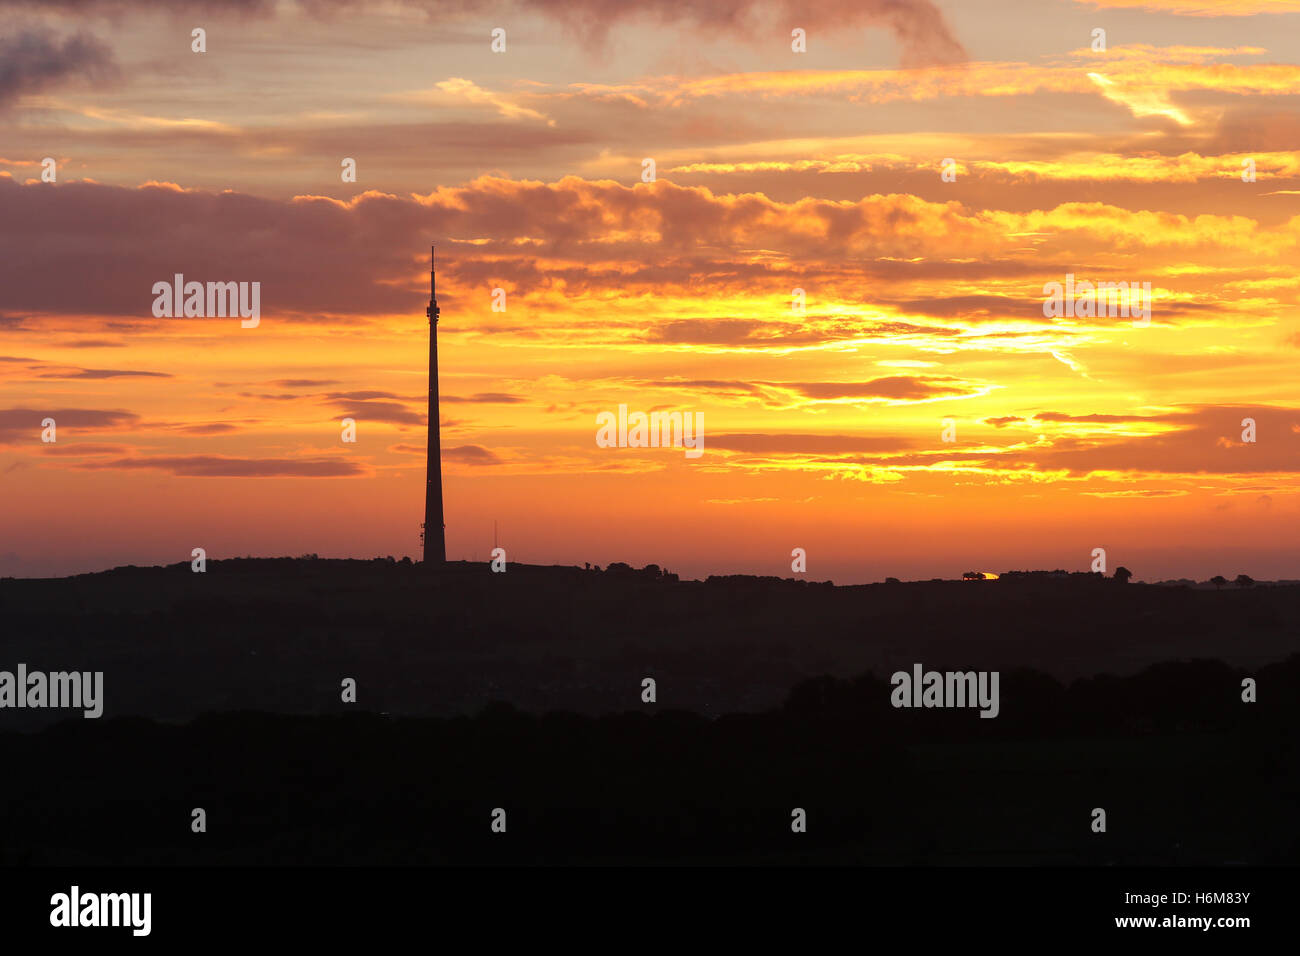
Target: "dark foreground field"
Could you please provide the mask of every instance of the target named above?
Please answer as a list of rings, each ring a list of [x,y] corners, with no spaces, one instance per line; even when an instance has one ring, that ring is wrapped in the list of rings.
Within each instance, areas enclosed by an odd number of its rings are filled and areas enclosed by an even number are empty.
[[[658,862],[811,862],[904,864],[1263,864],[1300,862],[1299,656],[1296,588],[1212,592],[1087,580],[900,584],[851,588],[747,578],[685,583],[654,575],[513,567],[505,576],[462,565],[436,577],[390,562],[227,561],[198,576],[185,569],[129,569],[59,581],[0,581],[0,669],[104,670],[105,717],[93,721],[47,711],[0,710],[0,864]],[[893,709],[889,674],[918,662],[935,669],[1001,670],[999,717],[982,720],[975,709]],[[358,703],[340,701],[342,678],[358,681]],[[658,702],[641,701],[641,680],[656,678]],[[793,809],[807,811],[807,833],[791,832]],[[1257,681],[1258,702],[1242,702],[1242,680]],[[193,809],[205,810],[208,832],[191,831]],[[1093,809],[1106,810],[1106,833],[1093,832]],[[505,810],[506,832],[491,831],[493,809]]]
[[[0,764],[9,769],[0,799],[5,863],[234,863],[749,862],[1207,864],[1300,862],[1300,756],[1296,751],[1300,657],[1259,670],[1260,703],[1238,700],[1239,673],[1212,662],[1163,666],[1128,679],[1080,681],[1067,689],[1041,674],[1004,675],[1002,715],[989,721],[970,711],[908,711],[889,708],[886,680],[814,680],[798,687],[778,711],[713,719],[672,710],[591,718],[562,712],[533,717],[499,704],[472,718],[387,718],[372,714],[313,717],[223,713],[173,727],[144,720],[72,721],[36,734],[0,733]],[[191,833],[192,809],[206,810],[208,832]],[[790,832],[795,807],[807,811],[807,833]],[[1106,809],[1107,832],[1091,832],[1092,810]],[[506,810],[506,833],[491,832],[493,809]]]

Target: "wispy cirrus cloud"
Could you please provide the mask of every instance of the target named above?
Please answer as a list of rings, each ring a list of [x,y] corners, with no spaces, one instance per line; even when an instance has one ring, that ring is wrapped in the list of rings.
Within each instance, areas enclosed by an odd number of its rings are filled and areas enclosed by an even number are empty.
[[[851,103],[889,103],[959,97],[993,98],[1022,97],[1045,93],[1104,94],[1103,88],[1135,97],[1166,98],[1173,92],[1206,91],[1237,95],[1282,96],[1300,93],[1300,65],[1286,63],[1233,62],[1237,59],[1263,57],[1268,51],[1262,47],[1194,47],[1135,44],[1097,52],[1084,48],[1065,54],[1046,55],[1035,61],[977,61],[927,70],[793,70],[718,73],[704,76],[660,76],[620,84],[573,84],[570,88],[537,91],[535,103],[544,103],[551,95],[675,107],[695,100],[753,96],[769,99],[793,99],[834,96]]]

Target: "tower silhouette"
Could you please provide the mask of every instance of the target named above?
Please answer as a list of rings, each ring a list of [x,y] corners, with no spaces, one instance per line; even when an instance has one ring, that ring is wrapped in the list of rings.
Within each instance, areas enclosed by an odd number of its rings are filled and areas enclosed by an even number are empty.
[[[426,477],[425,517],[423,539],[423,560],[426,566],[440,565],[446,563],[445,533],[442,494],[438,373],[437,328],[440,312],[436,302],[435,249],[431,245],[430,303],[426,312],[429,319],[429,368],[428,435]]]

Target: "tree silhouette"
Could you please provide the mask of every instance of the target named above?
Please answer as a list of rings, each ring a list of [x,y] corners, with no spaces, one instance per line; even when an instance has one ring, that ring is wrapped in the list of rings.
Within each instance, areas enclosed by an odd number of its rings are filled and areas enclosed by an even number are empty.
[[[1221,589],[1223,585],[1228,583],[1227,579],[1221,575],[1217,575],[1210,579],[1210,583],[1214,584],[1217,589]]]
[[[1252,578],[1243,573],[1237,576],[1233,583],[1239,587],[1244,587],[1248,588],[1253,586],[1255,582]]]
[[[1132,572],[1125,567],[1121,566],[1117,567],[1113,575],[1114,579],[1121,583],[1126,584],[1132,577]]]

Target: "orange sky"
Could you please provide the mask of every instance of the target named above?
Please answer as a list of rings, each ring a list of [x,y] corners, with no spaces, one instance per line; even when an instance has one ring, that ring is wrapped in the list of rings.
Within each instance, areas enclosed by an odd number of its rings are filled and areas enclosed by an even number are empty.
[[[792,548],[808,550],[808,577],[845,583],[1027,567],[1087,569],[1095,547],[1145,580],[1214,575],[1299,578],[1300,356],[1300,5],[1283,2],[838,3],[809,14],[793,3],[732,0],[691,16],[668,4],[471,3],[453,20],[413,0],[362,17],[346,7],[254,4],[241,15],[92,3],[76,18],[59,2],[37,13],[1,1],[0,52],[25,65],[0,87],[0,574],[26,576],[188,560],[189,555],[417,556],[423,496],[427,250],[438,243],[443,443],[448,557],[486,560],[496,531],[511,560],[545,563],[655,562],[688,576],[735,572],[789,574]],[[261,282],[261,318],[154,318],[152,285],[179,272],[193,280]],[[703,413],[705,451],[597,447],[596,415],[619,408]],[[1150,284],[1150,324],[1119,316],[1045,316],[1044,286],[1067,278]],[[190,52],[194,25],[207,29],[207,53]],[[507,29],[507,52],[490,52],[492,27]],[[790,51],[794,27],[807,30],[807,53]],[[40,441],[45,416],[57,420],[57,443]],[[342,418],[357,421],[357,443],[341,441]],[[357,183],[341,181],[343,158],[357,160]],[[56,160],[56,182],[41,182],[43,158]],[[642,182],[643,159],[655,159],[656,181]]]

